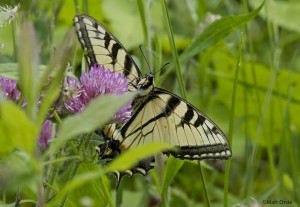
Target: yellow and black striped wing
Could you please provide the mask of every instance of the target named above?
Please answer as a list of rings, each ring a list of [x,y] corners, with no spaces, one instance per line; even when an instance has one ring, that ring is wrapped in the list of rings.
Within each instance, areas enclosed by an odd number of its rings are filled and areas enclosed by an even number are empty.
[[[122,73],[126,76],[128,83],[128,87],[129,91],[136,91],[138,82],[143,78],[137,66],[126,50],[118,40],[102,25],[98,21],[91,17],[83,14],[74,16],[74,24],[77,34],[79,40],[81,44],[83,50],[87,52],[85,55],[86,60],[89,65],[97,64],[102,65],[107,69],[109,69],[115,72]]]
[[[138,104],[132,117],[121,129],[121,130],[114,135],[114,139],[120,142],[120,149],[127,149],[136,147],[147,143],[156,142],[167,143],[173,146],[178,146],[180,150],[164,152],[166,154],[171,154],[175,157],[182,159],[194,160],[211,159],[228,159],[231,155],[231,150],[227,138],[218,126],[201,112],[190,104],[174,94],[162,89],[154,88],[155,89]]]

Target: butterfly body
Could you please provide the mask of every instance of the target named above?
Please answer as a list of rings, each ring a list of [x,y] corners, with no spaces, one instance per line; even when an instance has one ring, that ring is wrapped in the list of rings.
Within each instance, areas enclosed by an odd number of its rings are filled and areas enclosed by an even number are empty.
[[[140,91],[132,103],[133,109],[132,118],[121,126],[114,124],[107,125],[103,128],[102,133],[106,139],[106,143],[98,148],[100,159],[108,158],[113,159],[123,152],[145,144],[155,142],[166,143],[177,148],[179,150],[170,150],[163,153],[181,159],[192,160],[215,159],[228,159],[231,155],[231,150],[227,138],[219,127],[210,119],[195,107],[191,104],[178,96],[166,90],[154,86],[153,82],[154,78],[153,74],[148,74],[143,78],[136,64],[119,41],[102,25],[95,19],[86,15],[77,15],[74,19],[74,23],[77,33],[77,35],[83,49],[88,51],[85,55],[88,64],[95,64],[104,65],[104,67],[118,73],[123,73],[127,79],[129,91]],[[153,158],[149,159],[140,162],[132,169],[127,172],[129,175],[137,172],[145,174],[153,167]]]

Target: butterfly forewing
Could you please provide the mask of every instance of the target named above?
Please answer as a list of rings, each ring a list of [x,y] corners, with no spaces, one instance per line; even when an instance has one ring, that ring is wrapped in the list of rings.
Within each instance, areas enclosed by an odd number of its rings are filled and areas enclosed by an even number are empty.
[[[225,159],[231,156],[230,148],[227,139],[221,130],[209,119],[193,106],[179,97],[169,92],[162,89],[155,88],[140,104],[136,106],[136,110],[131,120],[122,127],[121,132],[115,135],[120,142],[122,147],[126,149],[153,142],[167,143],[173,146],[177,146],[181,149],[178,151],[169,151],[165,154],[171,154],[178,158],[194,160],[209,159]]]
[[[121,44],[113,35],[109,33],[107,29],[96,20],[90,16],[82,15],[76,15],[74,18],[74,23],[76,30],[78,38],[81,44],[83,50],[87,51],[87,54],[85,54],[86,60],[89,65],[97,64],[102,65],[107,69],[109,69],[115,72],[123,73],[126,77],[128,82],[128,87],[129,91],[136,91],[138,82],[141,80],[142,76],[137,66],[125,49]]]

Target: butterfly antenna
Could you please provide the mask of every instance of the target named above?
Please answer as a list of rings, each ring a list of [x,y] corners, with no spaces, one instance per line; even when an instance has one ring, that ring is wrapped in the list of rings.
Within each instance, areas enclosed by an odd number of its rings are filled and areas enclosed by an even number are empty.
[[[139,48],[146,62],[150,72],[151,72],[150,64],[149,63],[142,49],[142,45],[140,45]]]
[[[159,70],[154,73],[155,74],[163,70],[166,66],[170,64],[170,62],[168,62],[164,64]]]

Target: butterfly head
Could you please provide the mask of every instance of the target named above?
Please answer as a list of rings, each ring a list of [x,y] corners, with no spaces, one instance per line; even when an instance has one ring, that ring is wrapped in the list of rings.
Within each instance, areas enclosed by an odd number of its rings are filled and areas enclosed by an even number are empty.
[[[150,73],[149,74],[145,74],[147,75],[142,79],[140,81],[138,84],[138,89],[142,90],[142,92],[143,90],[145,94],[148,94],[152,89],[153,91],[154,86],[153,83],[154,79],[154,75]]]

